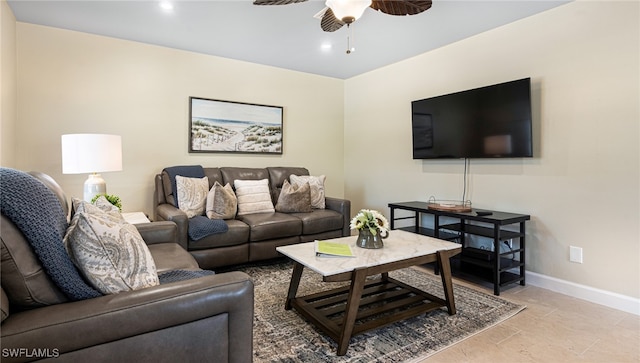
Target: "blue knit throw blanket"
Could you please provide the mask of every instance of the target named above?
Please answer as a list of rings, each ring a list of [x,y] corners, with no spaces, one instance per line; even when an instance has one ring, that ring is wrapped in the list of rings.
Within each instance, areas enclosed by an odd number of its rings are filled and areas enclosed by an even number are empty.
[[[82,300],[102,296],[102,294],[87,284],[74,265],[66,251],[63,244],[63,237],[68,226],[65,214],[59,201],[53,192],[31,175],[17,170],[6,168],[0,168],[0,196],[1,212],[19,228],[27,240],[49,276],[62,292],[72,301]]]

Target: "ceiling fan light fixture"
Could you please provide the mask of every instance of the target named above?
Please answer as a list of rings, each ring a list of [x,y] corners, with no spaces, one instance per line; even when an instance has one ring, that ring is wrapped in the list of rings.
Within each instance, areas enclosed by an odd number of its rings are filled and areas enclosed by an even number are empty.
[[[336,18],[341,20],[345,23],[348,24],[352,23],[361,17],[366,8],[372,4],[372,0],[327,0],[325,4],[332,10]]]

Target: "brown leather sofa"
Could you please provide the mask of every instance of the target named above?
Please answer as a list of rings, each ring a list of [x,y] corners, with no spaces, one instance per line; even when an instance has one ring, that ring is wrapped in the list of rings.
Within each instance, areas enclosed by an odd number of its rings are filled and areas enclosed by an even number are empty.
[[[178,242],[193,255],[201,267],[207,269],[275,258],[282,256],[275,250],[278,246],[346,236],[350,235],[349,223],[350,219],[350,200],[329,197],[325,198],[326,209],[316,209],[309,213],[260,213],[237,216],[232,220],[227,220],[228,232],[211,235],[197,241],[190,240],[188,233],[188,219],[186,213],[175,207],[171,181],[168,172],[164,171],[155,176],[154,209],[154,221],[174,221],[178,227]],[[309,171],[302,167],[278,167],[256,168],[224,167],[205,167],[210,189],[216,181],[222,185],[229,183],[233,188],[234,180],[257,180],[268,179],[273,204],[276,205],[284,181],[289,179],[290,175],[309,175]]]
[[[2,362],[19,362],[40,360],[69,362],[252,362],[253,284],[246,274],[239,272],[224,273],[164,284],[148,288],[71,302],[58,288],[49,277],[19,228],[3,214],[0,221],[1,253],[1,301],[2,323],[1,328]],[[159,273],[171,270],[199,270],[199,266],[192,256],[176,243],[177,229],[173,222],[155,222],[137,225],[139,231],[148,245]],[[54,190],[66,213],[68,209],[64,193],[50,177],[36,174],[43,183]]]

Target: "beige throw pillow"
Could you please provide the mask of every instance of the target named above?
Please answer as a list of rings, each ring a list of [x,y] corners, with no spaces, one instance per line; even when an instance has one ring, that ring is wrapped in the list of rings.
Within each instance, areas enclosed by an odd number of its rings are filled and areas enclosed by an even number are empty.
[[[309,183],[305,183],[298,187],[292,186],[289,182],[285,180],[276,205],[275,210],[278,212],[288,213],[307,212],[312,212],[310,187]]]
[[[178,203],[178,208],[186,213],[188,218],[191,218],[195,216],[204,215],[207,197],[209,190],[208,177],[198,178],[191,178],[180,176],[176,176],[176,184]]]
[[[76,212],[64,238],[64,242],[72,260],[76,266],[91,285],[103,294],[113,294],[124,291],[135,290],[158,285],[159,281],[154,260],[147,246],[135,226],[128,223],[110,210],[102,210],[103,203],[100,207],[75,199]]]
[[[314,176],[304,176],[290,175],[291,184],[294,186],[299,186],[305,183],[309,183],[311,190],[311,204],[313,208],[320,209],[325,209],[325,195],[324,184],[326,179],[326,175]]]
[[[235,217],[237,209],[237,199],[232,187],[228,182],[224,187],[216,181],[209,192],[207,197],[206,206],[206,214],[209,219],[232,219]]]
[[[234,183],[238,205],[237,215],[273,212],[275,211],[270,194],[268,181],[266,178],[261,180],[235,180]]]

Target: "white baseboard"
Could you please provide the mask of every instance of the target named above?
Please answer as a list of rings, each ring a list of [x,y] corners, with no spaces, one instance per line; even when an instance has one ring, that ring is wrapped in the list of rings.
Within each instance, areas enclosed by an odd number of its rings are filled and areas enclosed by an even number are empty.
[[[640,316],[640,299],[634,298],[620,294],[587,286],[528,271],[526,271],[526,283],[532,285],[577,298],[620,310]]]

